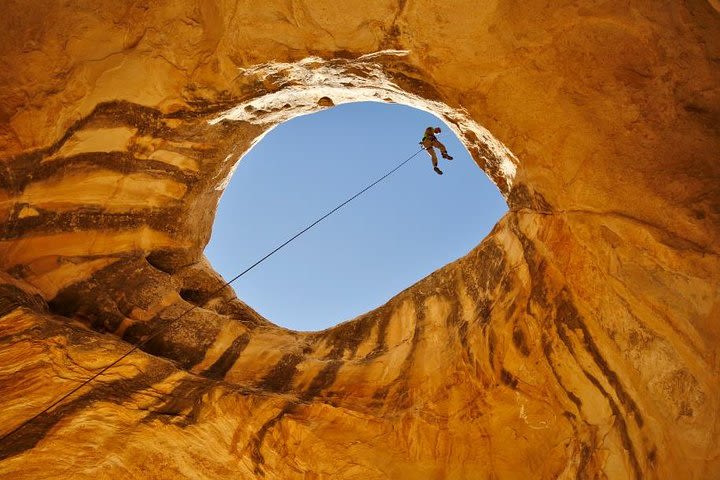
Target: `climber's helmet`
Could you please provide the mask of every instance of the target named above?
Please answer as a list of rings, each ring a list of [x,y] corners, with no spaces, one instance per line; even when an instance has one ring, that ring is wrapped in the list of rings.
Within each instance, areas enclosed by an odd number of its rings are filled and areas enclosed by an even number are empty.
[[[437,126],[434,130],[434,132],[438,134],[441,133],[441,129],[438,127]]]

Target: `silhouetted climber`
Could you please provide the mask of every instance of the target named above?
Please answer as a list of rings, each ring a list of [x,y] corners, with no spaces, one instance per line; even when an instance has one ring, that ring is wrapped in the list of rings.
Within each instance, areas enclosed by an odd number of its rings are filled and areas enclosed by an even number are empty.
[[[429,154],[431,158],[434,171],[441,176],[443,173],[438,166],[438,160],[434,148],[439,148],[443,158],[449,160],[453,160],[452,156],[448,155],[446,148],[436,137],[435,134],[440,133],[441,129],[438,127],[428,127],[425,131],[423,139],[420,143],[426,150]]]

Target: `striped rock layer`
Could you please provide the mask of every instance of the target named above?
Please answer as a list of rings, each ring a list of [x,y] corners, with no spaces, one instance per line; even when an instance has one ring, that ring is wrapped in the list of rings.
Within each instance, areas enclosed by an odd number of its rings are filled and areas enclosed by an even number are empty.
[[[194,478],[339,479],[720,478],[719,371],[720,307],[720,7],[715,1],[641,2],[452,1],[441,4],[419,0],[216,2],[81,2],[5,2],[0,28],[0,434],[0,474],[0,478]],[[402,292],[379,309],[322,332],[300,333],[277,327],[237,299],[203,257],[218,199],[243,154],[275,124],[339,103],[364,100],[396,102],[430,110],[446,120],[509,202],[509,210],[486,239],[467,255]],[[162,332],[56,407],[30,418],[161,328]]]

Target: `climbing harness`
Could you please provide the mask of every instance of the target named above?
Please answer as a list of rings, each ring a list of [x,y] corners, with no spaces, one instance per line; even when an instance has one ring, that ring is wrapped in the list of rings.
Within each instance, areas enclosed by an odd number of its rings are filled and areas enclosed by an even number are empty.
[[[332,209],[298,232],[237,275],[209,294],[206,301],[212,298],[225,288],[255,268],[283,248],[346,205],[360,196],[397,171],[424,149],[422,148],[380,177]],[[31,418],[23,422],[9,432],[0,437],[0,442],[14,434],[43,414],[53,408],[96,379],[101,375],[166,330],[176,322],[199,307],[205,302],[198,302],[162,326],[155,332],[136,344],[125,353],[80,384],[72,389]]]

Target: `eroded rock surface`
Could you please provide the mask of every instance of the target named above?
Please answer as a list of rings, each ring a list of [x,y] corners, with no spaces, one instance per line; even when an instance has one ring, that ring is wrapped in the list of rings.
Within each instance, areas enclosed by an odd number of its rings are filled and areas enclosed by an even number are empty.
[[[60,405],[29,422],[0,442],[0,475],[4,478],[503,478],[720,478],[718,350],[720,306],[720,17],[715,2],[549,5],[545,2],[396,2],[382,0],[367,2],[169,2],[164,5],[118,2],[6,2],[0,28],[0,161],[0,360],[1,430],[7,434],[160,328],[163,332]],[[242,154],[270,128],[291,117],[344,102],[370,99],[405,103],[433,111],[447,120],[507,199],[511,210],[477,248],[365,315],[320,333],[299,333],[276,327],[233,296],[202,256],[220,193]]]

